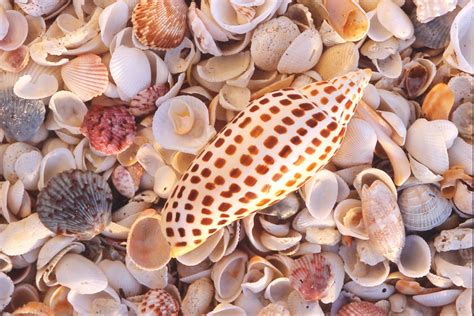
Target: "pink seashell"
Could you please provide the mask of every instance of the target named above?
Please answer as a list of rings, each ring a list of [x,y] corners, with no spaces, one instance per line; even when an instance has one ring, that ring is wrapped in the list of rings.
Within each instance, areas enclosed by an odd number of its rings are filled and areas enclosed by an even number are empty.
[[[109,155],[117,154],[127,149],[133,142],[136,131],[136,127],[134,117],[128,112],[124,106],[113,106],[107,107],[97,106],[93,106],[87,113],[82,124],[81,131],[89,140],[92,147],[99,152]]]
[[[177,315],[180,308],[178,303],[173,297],[173,296],[166,291],[162,289],[148,291],[139,305],[138,311],[138,315],[143,316],[171,316]]]
[[[138,185],[136,185],[131,173],[123,166],[119,165],[114,170],[112,174],[112,182],[117,190],[120,194],[126,197],[131,198],[135,195],[136,190],[138,189]]]
[[[341,308],[337,314],[337,316],[386,316],[387,314],[386,312],[372,303],[363,301],[353,302],[346,305]]]
[[[108,71],[106,65],[102,63],[101,57],[93,54],[87,54],[78,57],[61,67],[61,72],[62,78],[67,88],[80,97],[84,101],[91,100],[93,97],[101,95],[106,89],[108,82]]]
[[[318,300],[324,297],[334,282],[334,273],[332,270],[330,265],[322,254],[309,254],[295,260],[290,276],[290,280],[292,287],[298,291],[305,301],[313,301]]]
[[[166,94],[169,90],[168,86],[162,85],[155,85],[147,88],[141,91],[134,97],[132,99],[128,109],[131,114],[137,117],[147,115],[153,113],[156,109],[155,101],[160,97]]]

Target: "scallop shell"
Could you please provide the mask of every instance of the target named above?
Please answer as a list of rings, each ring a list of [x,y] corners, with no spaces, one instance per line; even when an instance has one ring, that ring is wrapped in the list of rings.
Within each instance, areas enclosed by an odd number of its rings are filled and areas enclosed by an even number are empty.
[[[408,230],[415,231],[427,231],[442,224],[451,215],[452,207],[448,200],[441,196],[439,189],[431,185],[423,184],[409,187],[402,190],[398,199],[398,202],[405,226]]]
[[[99,106],[93,106],[87,113],[84,118],[81,129],[81,131],[89,140],[91,145],[95,150],[108,155],[117,154],[127,149],[134,141],[136,128],[134,117],[128,112],[124,106],[111,106],[107,107]]]
[[[430,21],[439,16],[445,15],[447,13],[455,9],[458,1],[456,0],[415,0],[413,1],[416,6],[416,14],[418,21],[423,22],[421,23],[426,23]]]
[[[414,34],[414,27],[412,23],[409,18],[403,10],[391,0],[380,0],[376,10],[378,20],[386,30],[390,32],[396,37],[400,39],[405,40],[411,38]]]
[[[88,171],[73,170],[63,172],[50,179],[46,186],[39,194],[37,204],[37,211],[40,216],[41,222],[52,231],[58,234],[75,236],[80,239],[89,239],[101,232],[110,222],[112,202],[112,196],[110,188],[104,179],[100,176]]]
[[[104,93],[108,83],[108,72],[107,67],[103,64],[101,59],[99,56],[92,54],[85,54],[87,55],[82,55],[72,60],[68,63],[62,66],[61,71],[62,78],[67,88],[77,95],[84,101],[88,101],[95,97]]]
[[[415,30],[414,36],[415,34],[416,39],[413,45],[416,47],[426,47],[434,49],[439,49],[448,46],[450,39],[450,30],[452,22],[457,14],[459,10],[454,10],[449,13],[445,14],[434,19],[426,23],[422,23],[416,20],[413,15],[412,20]]]
[[[364,316],[368,315],[379,316],[385,316],[388,314],[384,310],[378,307],[373,303],[362,301],[357,302],[353,302],[343,306],[337,313],[338,316]]]
[[[6,134],[7,136],[17,140],[18,141],[27,141],[35,136],[44,120],[45,116],[45,107],[42,100],[29,100],[20,98],[13,94],[11,90],[10,90],[0,92],[0,98],[1,102],[0,107],[0,126]]]
[[[356,46],[351,41],[346,43],[340,44],[330,47],[323,52],[319,60],[314,69],[321,75],[324,80],[328,80],[354,70],[357,68],[359,61],[359,52]]]
[[[8,31],[2,39],[0,39],[0,49],[7,51],[11,51],[15,50],[21,46],[25,42],[28,32],[28,24],[26,18],[20,12],[12,10],[6,10],[5,13],[9,24]]]
[[[419,236],[415,235],[406,236],[405,245],[401,253],[399,261],[397,263],[400,272],[409,277],[418,278],[427,275],[430,270],[431,266],[431,253],[428,245],[424,239]]]
[[[163,50],[177,47],[183,41],[187,28],[186,18],[187,10],[187,4],[182,0],[141,0],[135,7],[133,11],[132,18],[133,30],[135,35],[142,44],[150,48]]]
[[[285,51],[278,62],[277,69],[280,73],[302,73],[311,69],[316,65],[322,53],[323,45],[319,33],[313,29],[309,29],[298,35],[291,43]]]
[[[369,18],[361,7],[352,1],[350,0],[325,0],[324,4],[327,11],[330,24],[345,41],[357,41],[363,38],[367,33],[369,29]]]

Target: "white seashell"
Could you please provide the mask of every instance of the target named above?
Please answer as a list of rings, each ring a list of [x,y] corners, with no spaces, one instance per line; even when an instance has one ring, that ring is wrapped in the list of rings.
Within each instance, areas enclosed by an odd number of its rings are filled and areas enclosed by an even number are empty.
[[[328,228],[308,227],[306,230],[306,240],[312,243],[315,243],[320,245],[324,245],[333,246],[339,243],[341,239],[341,235],[337,229],[329,227]]]
[[[66,247],[70,245],[74,241],[74,237],[66,236],[59,236],[59,235],[52,238],[45,243],[41,248],[38,255],[38,259],[36,264],[37,270],[39,270],[46,266],[54,257]]]
[[[188,153],[195,154],[206,144],[208,140],[215,132],[214,128],[209,125],[209,117],[205,104],[197,98],[189,96],[179,96],[164,102],[158,109],[155,114],[153,121],[153,132],[156,140],[163,148],[168,149],[176,150]]]
[[[399,40],[393,37],[391,37],[384,41],[377,41],[369,40],[365,41],[363,45],[361,46],[360,53],[370,59],[379,59],[381,60],[386,58],[393,54],[398,53],[399,44]]]
[[[93,294],[82,294],[74,290],[69,291],[67,295],[67,300],[73,307],[74,311],[80,314],[85,315],[91,315],[94,313],[94,309],[98,307],[95,306],[100,299],[112,300],[118,304],[120,304],[120,298],[116,292],[110,287],[106,287],[104,290]]]
[[[40,165],[43,157],[39,152],[35,151],[31,151],[21,155],[16,159],[15,164],[15,174],[24,185],[27,190],[36,190],[38,185]]]
[[[67,170],[76,168],[75,158],[70,150],[63,148],[57,148],[44,156],[40,166],[39,173],[38,190],[43,189],[49,180],[56,175],[62,172]]]
[[[127,22],[130,16],[129,7],[124,1],[118,1],[107,6],[101,13],[99,19],[100,34],[103,43],[108,47],[111,42],[113,37],[127,25]]]
[[[140,284],[139,284],[128,270],[123,262],[119,261],[103,260],[98,264],[99,268],[103,271],[106,276],[108,281],[108,285],[117,292],[123,291],[124,295],[127,297],[138,295],[141,293],[141,288]]]
[[[458,297],[456,301],[456,312],[460,315],[472,315],[472,289],[465,289]]]
[[[346,42],[334,29],[326,20],[324,20],[321,25],[321,26],[319,30],[322,40],[325,46],[330,47],[339,44],[341,44]]]
[[[141,284],[151,289],[160,289],[165,287],[168,283],[168,270],[166,266],[160,269],[156,270],[145,270],[139,267],[135,264],[133,262],[127,255],[125,259],[126,266],[128,270],[137,281]]]
[[[195,281],[189,286],[181,306],[181,309],[184,315],[195,316],[199,316],[207,313],[212,302],[214,295],[214,288],[211,280],[207,278],[202,278]]]
[[[419,236],[415,235],[406,236],[405,245],[402,250],[399,261],[397,263],[400,272],[409,277],[418,278],[427,275],[430,270],[431,264],[431,255],[429,247],[425,240]]]
[[[71,92],[67,91],[59,91],[54,94],[51,98],[49,104],[49,108],[53,111],[55,123],[62,128],[64,128],[70,132],[77,135],[81,134],[80,129],[85,116],[88,110],[86,106],[82,100],[75,94]]]
[[[319,33],[313,29],[309,29],[297,36],[283,54],[278,63],[277,70],[281,73],[302,73],[309,70],[316,65],[322,53],[323,45]]]
[[[398,52],[393,54],[384,59],[374,59],[373,62],[377,69],[384,77],[389,78],[397,78],[401,75],[403,68],[403,66],[400,54]]]
[[[375,286],[363,286],[354,281],[350,281],[345,284],[344,285],[343,289],[352,293],[362,299],[366,300],[375,301],[389,298],[393,294],[395,293],[395,286],[385,283]]]
[[[3,310],[10,303],[12,294],[13,294],[14,290],[14,285],[12,281],[9,276],[2,272],[0,272],[0,294],[1,292],[0,301],[0,310]]]
[[[355,237],[356,238],[366,240],[369,238],[363,221],[362,214],[362,206],[360,200],[351,199],[347,199],[339,203],[335,209],[334,214],[334,219],[338,229],[342,235]]]
[[[3,171],[3,175],[5,179],[13,183],[17,181],[18,177],[15,172],[15,164],[17,160],[20,156],[24,154],[33,151],[37,150],[32,146],[22,142],[15,142],[14,144],[8,145],[3,153],[2,167]]]
[[[14,86],[14,93],[18,96],[25,99],[36,99],[48,97],[55,93],[58,89],[58,82],[55,76],[47,74],[41,74],[34,78],[33,79],[32,75],[27,74],[21,76],[16,82]]]
[[[149,50],[146,50],[145,53],[149,62],[151,70],[151,74],[152,82],[153,85],[161,85],[166,84],[170,75],[168,68],[165,62],[156,54]],[[170,84],[170,88],[172,86],[171,82]]]
[[[168,67],[169,71],[173,74],[181,73],[186,71],[192,63],[195,57],[196,52],[194,47],[194,43],[186,37],[185,37],[181,44],[177,47],[167,51],[164,58],[164,61]]]
[[[388,174],[381,169],[371,168],[367,168],[358,173],[353,181],[354,189],[355,187],[360,197],[362,194],[362,189],[364,185],[372,186],[370,185],[377,180],[381,181],[389,187],[391,192],[397,197],[397,190],[392,180]]]
[[[414,28],[412,23],[409,18],[404,11],[391,0],[380,0],[376,10],[378,20],[382,25],[385,29],[392,33],[396,37],[402,39],[408,39],[412,37],[414,33]]]
[[[249,89],[244,87],[244,88],[234,86],[226,84],[219,90],[219,104],[225,109],[239,112],[245,108],[250,102],[251,93]]]
[[[466,266],[458,251],[452,251],[450,252],[436,253],[433,260],[433,265],[435,268],[436,274],[443,277],[449,278],[455,285],[460,286],[467,288],[472,288],[473,284],[472,275],[472,271],[469,265]]]
[[[332,160],[337,166],[345,168],[368,163],[371,163],[373,159],[373,155],[377,139],[376,133],[370,125],[361,119],[354,118],[349,124],[347,130],[346,135],[342,143],[340,148]]]
[[[456,0],[414,0],[414,4],[417,6],[416,12],[417,20],[423,23],[426,23],[430,21],[439,16],[441,16],[455,9],[458,1]]]
[[[397,293],[395,294],[394,294],[389,297],[390,307],[390,311],[395,313],[399,313],[403,312],[406,308],[407,304],[407,298],[406,296],[402,294]]]
[[[470,237],[472,236],[473,230],[470,228],[454,228],[456,229],[445,230],[441,231],[440,235],[437,236],[434,241],[434,246],[437,252],[444,252],[453,250],[466,249],[471,248],[474,246]]]
[[[384,261],[385,257],[380,254],[378,250],[371,246],[370,239],[369,241],[365,240],[356,240],[356,248],[360,261],[372,266]]]
[[[56,276],[59,284],[63,285],[80,294],[92,294],[97,293],[103,290],[107,287],[107,278],[100,268],[93,263],[93,262],[78,254],[67,254],[59,261],[56,267]],[[70,273],[70,271],[74,271],[74,273]]]
[[[455,302],[459,295],[461,294],[462,290],[456,289],[448,289],[442,291],[424,294],[416,295],[413,296],[413,299],[417,302],[425,306],[434,307],[444,306]]]
[[[302,195],[308,210],[314,218],[321,219],[328,217],[336,202],[338,191],[338,183],[335,174],[327,170],[321,170],[316,173],[314,177],[308,181],[306,183],[302,188]]]
[[[378,92],[376,87],[372,84],[369,83],[365,88],[364,91],[363,99],[361,99],[374,109],[378,108],[380,104],[380,96]]]
[[[199,77],[203,80],[212,83],[220,83],[224,81],[232,79],[240,75],[247,70],[250,63],[251,58],[249,52],[243,52],[233,55],[229,56],[213,57],[209,59],[202,61],[196,65],[196,74],[200,76],[195,79],[199,81]]]
[[[243,251],[238,250],[230,255],[225,257],[220,261],[216,263],[212,269],[211,278],[213,280],[216,293],[216,299],[220,302],[230,302],[236,299],[242,290],[240,286],[244,276],[245,271],[245,267],[248,257]]]
[[[53,233],[46,228],[40,221],[37,213],[35,213],[17,222],[11,223],[0,234],[0,251],[7,255],[11,256],[25,254],[31,250],[39,247],[44,244],[49,237],[53,236]]]
[[[473,145],[467,142],[458,136],[454,141],[453,145],[448,149],[449,163],[450,167],[457,165],[463,166],[466,173],[470,175],[474,175],[474,169],[472,164],[473,158]]]
[[[245,316],[247,315],[245,311],[245,310],[240,307],[227,303],[220,303],[210,312],[205,315],[208,316],[224,316],[228,315],[239,316]]]
[[[151,70],[150,65],[145,53],[137,48],[131,48],[124,46],[118,46],[112,55],[109,67],[111,75],[117,85],[117,87],[126,99],[129,99],[133,97],[138,93],[151,85]]]
[[[434,174],[432,171],[422,164],[420,163],[410,155],[408,155],[412,172],[415,178],[421,182],[422,183],[435,183],[440,181],[444,178],[442,176]]]
[[[442,224],[451,215],[452,206],[448,200],[441,196],[439,189],[431,185],[423,184],[405,188],[401,191],[398,202],[405,226],[408,230],[415,231],[427,231]]]
[[[263,246],[268,250],[276,251],[280,251],[287,250],[294,246],[302,239],[302,235],[295,231],[290,230],[289,234],[285,236],[281,237],[271,235],[265,231],[262,232],[260,236],[260,240]]]
[[[287,301],[288,309],[292,315],[305,315],[305,314],[317,316],[323,316],[324,313],[320,306],[318,301],[309,302],[304,300],[298,292],[292,291],[289,295]]]
[[[177,181],[178,181],[178,177],[173,169],[170,166],[164,165],[157,169],[154,175],[155,180],[153,190],[159,197],[164,198],[168,198]]]
[[[264,293],[264,297],[274,303],[281,300],[286,301],[289,295],[292,291],[293,289],[291,286],[290,281],[288,278],[284,277],[282,278],[277,278],[270,282],[267,286]]]
[[[449,288],[453,286],[453,282],[449,279],[444,277],[442,277],[433,273],[429,272],[426,276],[429,281],[434,285],[437,287],[442,288]]]
[[[246,21],[239,21],[237,8],[245,11],[247,6],[244,5],[240,6],[236,3],[224,2],[214,0],[210,0],[209,4],[210,8],[210,13],[217,24],[225,30],[233,33],[242,34],[249,32],[253,29],[260,23],[276,12],[280,5],[280,1],[276,0],[272,0],[262,1],[258,4],[258,8],[251,19]]]
[[[368,31],[367,34],[369,38],[375,41],[380,42],[384,41],[388,39],[392,36],[392,33],[383,26],[380,22],[378,18],[378,15],[376,10],[374,10],[366,13],[370,20],[370,26]]]
[[[3,19],[5,22],[5,17],[8,22],[8,30],[4,36],[0,40],[0,49],[6,51],[10,51],[14,50],[18,48],[23,44],[26,39],[28,32],[28,24],[26,19],[20,12],[12,10],[3,11],[5,15]]]

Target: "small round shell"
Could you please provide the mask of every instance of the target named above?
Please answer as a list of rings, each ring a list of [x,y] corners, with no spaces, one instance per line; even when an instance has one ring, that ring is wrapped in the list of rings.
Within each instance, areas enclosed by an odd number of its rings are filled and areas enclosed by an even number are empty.
[[[135,135],[136,127],[134,117],[128,112],[124,106],[113,106],[107,107],[97,106],[93,106],[86,114],[80,131],[88,138],[92,147],[99,152],[109,155],[117,154],[127,149],[133,142]]]
[[[112,195],[111,190],[107,183],[101,176],[89,171],[72,170],[62,172],[51,179],[40,193],[38,197],[37,209],[41,222],[49,229],[58,234],[75,236],[80,239],[89,239],[103,231],[106,226],[110,223],[112,202]]]

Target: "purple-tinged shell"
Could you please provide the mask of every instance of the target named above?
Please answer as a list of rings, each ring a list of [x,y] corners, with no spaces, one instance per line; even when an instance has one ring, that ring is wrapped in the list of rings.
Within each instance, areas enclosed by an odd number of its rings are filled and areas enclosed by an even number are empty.
[[[143,116],[153,113],[157,108],[155,104],[156,100],[166,94],[169,90],[168,86],[162,85],[155,85],[147,88],[141,91],[135,96],[132,99],[128,108],[129,112],[136,117]]]

